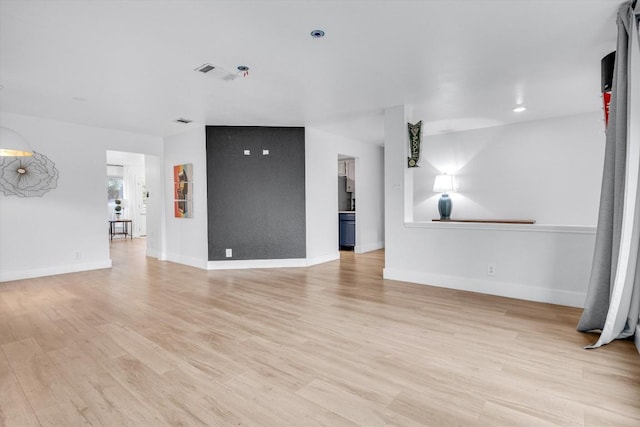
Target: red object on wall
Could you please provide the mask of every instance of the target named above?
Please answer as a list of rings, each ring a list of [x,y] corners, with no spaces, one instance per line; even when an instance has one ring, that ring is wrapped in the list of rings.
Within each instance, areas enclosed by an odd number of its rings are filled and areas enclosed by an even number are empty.
[[[605,119],[605,126],[608,126],[609,116],[611,97],[611,91],[607,91],[602,93],[604,111]]]

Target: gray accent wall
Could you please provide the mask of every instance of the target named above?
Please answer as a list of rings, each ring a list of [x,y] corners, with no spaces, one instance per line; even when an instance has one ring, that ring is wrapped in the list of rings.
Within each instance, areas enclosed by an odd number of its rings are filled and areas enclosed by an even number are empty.
[[[213,126],[206,126],[206,141],[208,200],[208,260],[240,260],[306,258],[305,185],[305,130],[301,127]],[[226,249],[232,249],[232,258],[226,257]],[[243,150],[249,150],[251,155],[245,155]],[[263,155],[263,150],[269,150],[269,155]]]

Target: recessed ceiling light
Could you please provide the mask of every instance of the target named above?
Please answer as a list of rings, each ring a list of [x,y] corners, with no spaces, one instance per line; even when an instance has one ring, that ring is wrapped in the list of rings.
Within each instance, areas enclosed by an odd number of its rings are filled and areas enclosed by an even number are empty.
[[[81,102],[86,102],[87,100],[86,98],[77,96],[75,96],[72,98],[74,101]]]
[[[317,29],[315,30],[314,30],[310,33],[312,37],[317,39],[325,36],[325,32],[323,30]]]
[[[175,120],[178,123],[187,124],[192,122],[192,120],[184,118],[179,118]]]
[[[515,107],[514,107],[512,111],[516,113],[518,113],[526,111],[526,107],[522,106],[524,105],[519,105]]]

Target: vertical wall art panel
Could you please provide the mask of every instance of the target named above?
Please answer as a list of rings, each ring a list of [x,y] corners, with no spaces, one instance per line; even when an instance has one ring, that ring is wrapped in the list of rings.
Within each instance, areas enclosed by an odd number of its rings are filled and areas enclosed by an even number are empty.
[[[192,180],[193,174],[193,164],[182,164],[173,166],[174,186],[173,196],[174,202],[174,216],[177,218],[192,218],[193,199],[193,184]]]
[[[420,159],[421,142],[422,134],[422,121],[415,124],[407,123],[408,127],[409,134],[410,150],[411,157],[408,158],[408,168],[418,167],[418,162]]]

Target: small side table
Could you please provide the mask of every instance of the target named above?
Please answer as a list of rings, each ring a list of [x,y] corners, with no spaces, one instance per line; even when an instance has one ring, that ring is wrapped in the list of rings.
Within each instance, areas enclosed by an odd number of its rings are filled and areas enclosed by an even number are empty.
[[[132,240],[132,219],[116,219],[114,220],[108,220],[109,224],[109,232],[110,240],[112,240],[114,235],[124,235],[125,239],[129,236]],[[122,231],[117,231],[115,225],[119,223],[123,224],[122,225]]]

